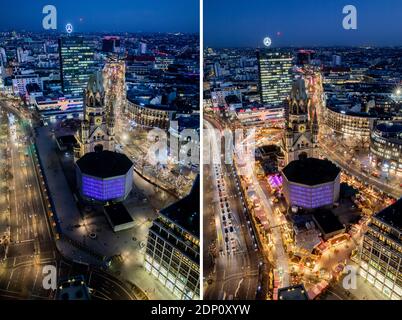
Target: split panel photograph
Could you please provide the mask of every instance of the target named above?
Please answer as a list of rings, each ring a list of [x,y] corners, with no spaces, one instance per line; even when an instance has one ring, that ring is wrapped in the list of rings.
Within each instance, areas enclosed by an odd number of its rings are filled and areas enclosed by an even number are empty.
[[[347,4],[342,1],[222,1],[204,0],[203,119],[203,171],[203,287],[205,300],[402,300],[401,252],[402,182],[401,138],[402,66],[400,3],[396,1],[351,1]]]
[[[401,3],[397,0],[366,1],[274,0],[136,0],[94,1],[62,0],[13,2],[0,0],[0,245],[0,302],[35,300],[30,306],[39,305],[40,301],[87,301],[80,306],[87,311],[117,310],[106,304],[127,299],[131,314],[141,319],[231,316],[249,318],[272,307],[282,312],[303,312],[284,301],[315,300],[318,307],[328,300],[338,301],[342,311],[346,301],[385,301],[402,299],[402,82]],[[77,313],[78,308],[64,308]]]
[[[0,299],[22,300],[199,300],[200,296],[199,131],[200,117],[199,69],[200,53],[199,24],[199,3],[195,1],[63,1],[49,1],[1,2],[0,39],[0,124],[1,128],[0,271]]]

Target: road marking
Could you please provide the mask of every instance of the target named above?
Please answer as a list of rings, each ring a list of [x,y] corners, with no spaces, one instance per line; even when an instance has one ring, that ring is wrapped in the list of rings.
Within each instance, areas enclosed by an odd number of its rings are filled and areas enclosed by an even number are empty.
[[[35,239],[28,239],[24,240],[19,241],[18,245],[19,244],[27,243],[35,241]]]
[[[129,297],[133,299],[133,297],[130,293],[130,292],[127,291],[126,288],[125,288],[116,281],[115,281],[112,279],[113,284],[121,288]],[[110,280],[106,278],[106,277],[99,273],[97,273],[99,277],[103,278],[104,280],[105,278],[105,283],[109,281]]]
[[[88,285],[90,283],[92,275],[92,271],[90,271],[88,279]]]
[[[9,280],[7,285],[6,290],[8,290],[10,285],[11,281],[14,271],[14,268],[11,272]]]
[[[32,292],[33,292],[36,285],[36,284],[38,277],[39,273],[39,269],[37,269],[36,272],[35,278],[32,288]]]

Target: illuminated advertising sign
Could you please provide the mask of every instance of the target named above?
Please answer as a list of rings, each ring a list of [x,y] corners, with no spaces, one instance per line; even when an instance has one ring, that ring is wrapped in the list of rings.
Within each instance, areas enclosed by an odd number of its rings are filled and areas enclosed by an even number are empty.
[[[61,113],[68,112],[81,112],[83,108],[83,98],[67,98],[63,97],[54,99],[47,99],[39,96],[36,100],[36,106],[39,112],[57,112]]]
[[[266,47],[270,47],[272,43],[272,41],[270,37],[265,37],[263,40],[263,42]]]
[[[73,32],[73,27],[71,23],[68,23],[65,28],[67,33],[70,34]]]

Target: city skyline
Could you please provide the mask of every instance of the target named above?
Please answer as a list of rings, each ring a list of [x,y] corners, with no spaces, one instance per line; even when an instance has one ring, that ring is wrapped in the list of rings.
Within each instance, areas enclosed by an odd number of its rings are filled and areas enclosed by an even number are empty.
[[[203,7],[207,9],[204,14],[204,47],[224,48],[247,47],[264,47],[263,40],[266,36],[271,38],[273,48],[285,47],[362,46],[401,46],[400,33],[402,23],[398,15],[402,8],[402,3],[395,0],[387,0],[379,2],[357,0],[352,3],[346,3],[340,0],[319,2],[311,0],[303,1],[266,1],[258,0],[245,3],[241,0],[227,1],[220,1],[206,0]],[[357,11],[357,30],[343,30],[342,22],[346,14],[342,13],[343,7],[349,4],[355,6]]]
[[[45,16],[42,12],[43,7],[50,4],[55,6],[57,10],[57,32],[65,32],[65,27],[68,23],[72,24],[76,33],[104,32],[109,33],[118,32],[143,33],[199,33],[199,9],[198,2],[181,0],[170,2],[159,0],[141,1],[115,0],[112,5],[106,0],[94,1],[68,1],[55,0],[50,3],[43,1],[38,1],[25,3],[22,11],[19,3],[7,2],[7,15],[3,16],[0,25],[0,31],[24,30],[36,32],[45,31],[42,26],[42,21]]]

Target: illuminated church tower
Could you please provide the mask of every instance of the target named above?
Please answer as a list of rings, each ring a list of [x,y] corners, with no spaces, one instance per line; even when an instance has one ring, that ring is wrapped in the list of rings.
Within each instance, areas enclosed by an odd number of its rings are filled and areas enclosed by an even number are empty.
[[[311,101],[307,94],[304,79],[298,78],[293,83],[291,92],[288,101],[289,111],[288,109],[287,123],[282,140],[281,147],[284,157],[285,166],[292,161],[304,158],[314,157],[318,146],[318,125],[317,116],[315,110],[311,104]]]
[[[86,153],[95,151],[95,147],[100,147],[104,150],[115,151],[115,142],[114,131],[115,119],[113,109],[113,107],[105,105],[105,93],[102,72],[98,72],[91,76],[88,82],[87,88],[84,93],[84,119],[81,124],[81,127],[76,136],[77,144],[74,149],[74,157],[76,161]],[[111,102],[109,99],[109,105]]]

